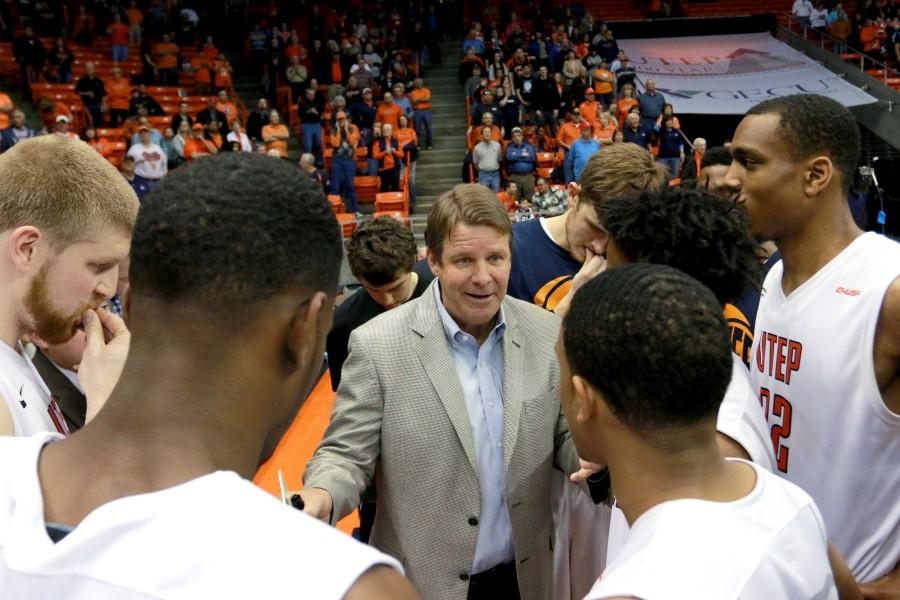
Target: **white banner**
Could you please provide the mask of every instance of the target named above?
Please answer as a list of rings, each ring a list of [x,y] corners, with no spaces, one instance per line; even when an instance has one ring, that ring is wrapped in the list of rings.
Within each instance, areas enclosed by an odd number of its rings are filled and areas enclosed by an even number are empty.
[[[766,32],[746,34],[647,39],[618,40],[619,47],[623,49],[643,82],[653,78],[658,89],[674,107],[676,113],[695,114],[743,114],[754,105],[766,99],[801,93],[812,93],[829,96],[847,107],[873,103],[876,99]]]

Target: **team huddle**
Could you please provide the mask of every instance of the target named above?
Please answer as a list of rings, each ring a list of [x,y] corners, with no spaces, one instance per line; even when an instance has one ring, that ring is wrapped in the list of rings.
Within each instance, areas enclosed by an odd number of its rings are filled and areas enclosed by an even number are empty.
[[[426,261],[416,263],[415,239],[402,224],[382,217],[360,227],[347,244],[348,262],[362,287],[335,307],[344,242],[328,201],[299,168],[264,156],[225,153],[176,169],[141,203],[114,168],[83,142],[47,136],[21,142],[0,156],[0,592],[3,598],[264,598],[289,595],[340,599],[793,599],[900,598],[900,244],[856,227],[846,197],[860,154],[860,131],[848,110],[825,96],[799,95],[765,101],[749,111],[735,131],[728,161],[699,174],[697,187],[669,187],[666,174],[644,149],[627,143],[604,148],[585,164],[563,215],[512,224],[496,194],[480,184],[457,185],[433,202],[426,227]],[[337,393],[328,428],[303,475],[302,511],[282,504],[248,481],[270,457],[327,365]],[[361,507],[361,543],[329,526]],[[740,333],[730,326],[735,310],[749,321]]]

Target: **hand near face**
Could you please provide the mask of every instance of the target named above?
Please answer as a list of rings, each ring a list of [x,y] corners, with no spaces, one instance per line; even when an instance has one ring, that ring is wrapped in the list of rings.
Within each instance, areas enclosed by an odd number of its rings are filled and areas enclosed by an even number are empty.
[[[105,309],[101,308],[94,311],[89,309],[84,316],[84,325],[87,341],[82,360],[78,368],[79,380],[84,390],[87,403],[86,423],[92,420],[106,402],[119,379],[127,357],[130,343],[130,333],[122,319]]]
[[[574,483],[578,483],[587,479],[587,478],[600,471],[604,468],[603,466],[598,464],[579,459],[579,461],[581,468],[570,476],[570,481]]]
[[[606,270],[607,264],[607,260],[601,255],[595,255],[589,248],[585,248],[586,255],[586,259],[580,270],[576,274],[573,279],[569,293],[564,297],[554,309],[554,313],[562,318],[566,315],[573,299],[578,290],[587,282]]]

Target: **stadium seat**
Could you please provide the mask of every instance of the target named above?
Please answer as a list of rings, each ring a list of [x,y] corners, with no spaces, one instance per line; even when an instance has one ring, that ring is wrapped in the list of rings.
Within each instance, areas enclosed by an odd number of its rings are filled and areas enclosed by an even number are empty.
[[[541,178],[548,179],[550,178],[554,167],[542,167],[538,166],[536,170],[536,175]]]
[[[120,128],[96,128],[96,134],[98,138],[107,138],[111,142],[113,142],[125,139],[125,133],[124,129]]]
[[[409,209],[407,201],[403,192],[381,192],[376,194],[375,199],[375,212],[392,211],[400,212],[405,215],[409,215]]]
[[[380,189],[380,178],[376,176],[355,176],[354,183],[357,194],[359,204],[373,204]]]
[[[327,196],[327,198],[335,215],[340,214],[344,212],[344,204],[341,196],[339,195],[331,194]]]
[[[408,227],[410,224],[408,216],[404,213],[400,211],[377,211],[373,213],[373,219],[381,217],[389,217],[394,219],[402,223]]]
[[[356,229],[358,224],[355,215],[346,213],[341,213],[336,215],[336,217],[342,228],[342,233],[344,238],[348,238],[352,236]]]

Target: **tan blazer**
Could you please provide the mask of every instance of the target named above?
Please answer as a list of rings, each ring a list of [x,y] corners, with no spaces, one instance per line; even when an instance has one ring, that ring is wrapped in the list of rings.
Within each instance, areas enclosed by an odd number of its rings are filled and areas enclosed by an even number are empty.
[[[375,318],[352,333],[330,425],[305,474],[305,486],[324,488],[333,496],[335,522],[356,508],[368,481],[377,474],[377,514],[371,538],[372,545],[398,558],[425,600],[465,600],[477,536],[480,495],[473,438],[463,393],[431,288],[420,297]],[[578,469],[578,458],[559,404],[559,366],[553,348],[559,332],[559,318],[539,307],[508,297],[502,302],[507,326],[504,336],[504,455],[506,470],[506,500],[511,520],[519,585],[522,600],[549,600],[551,596],[552,561],[551,472],[555,465],[568,474]]]

